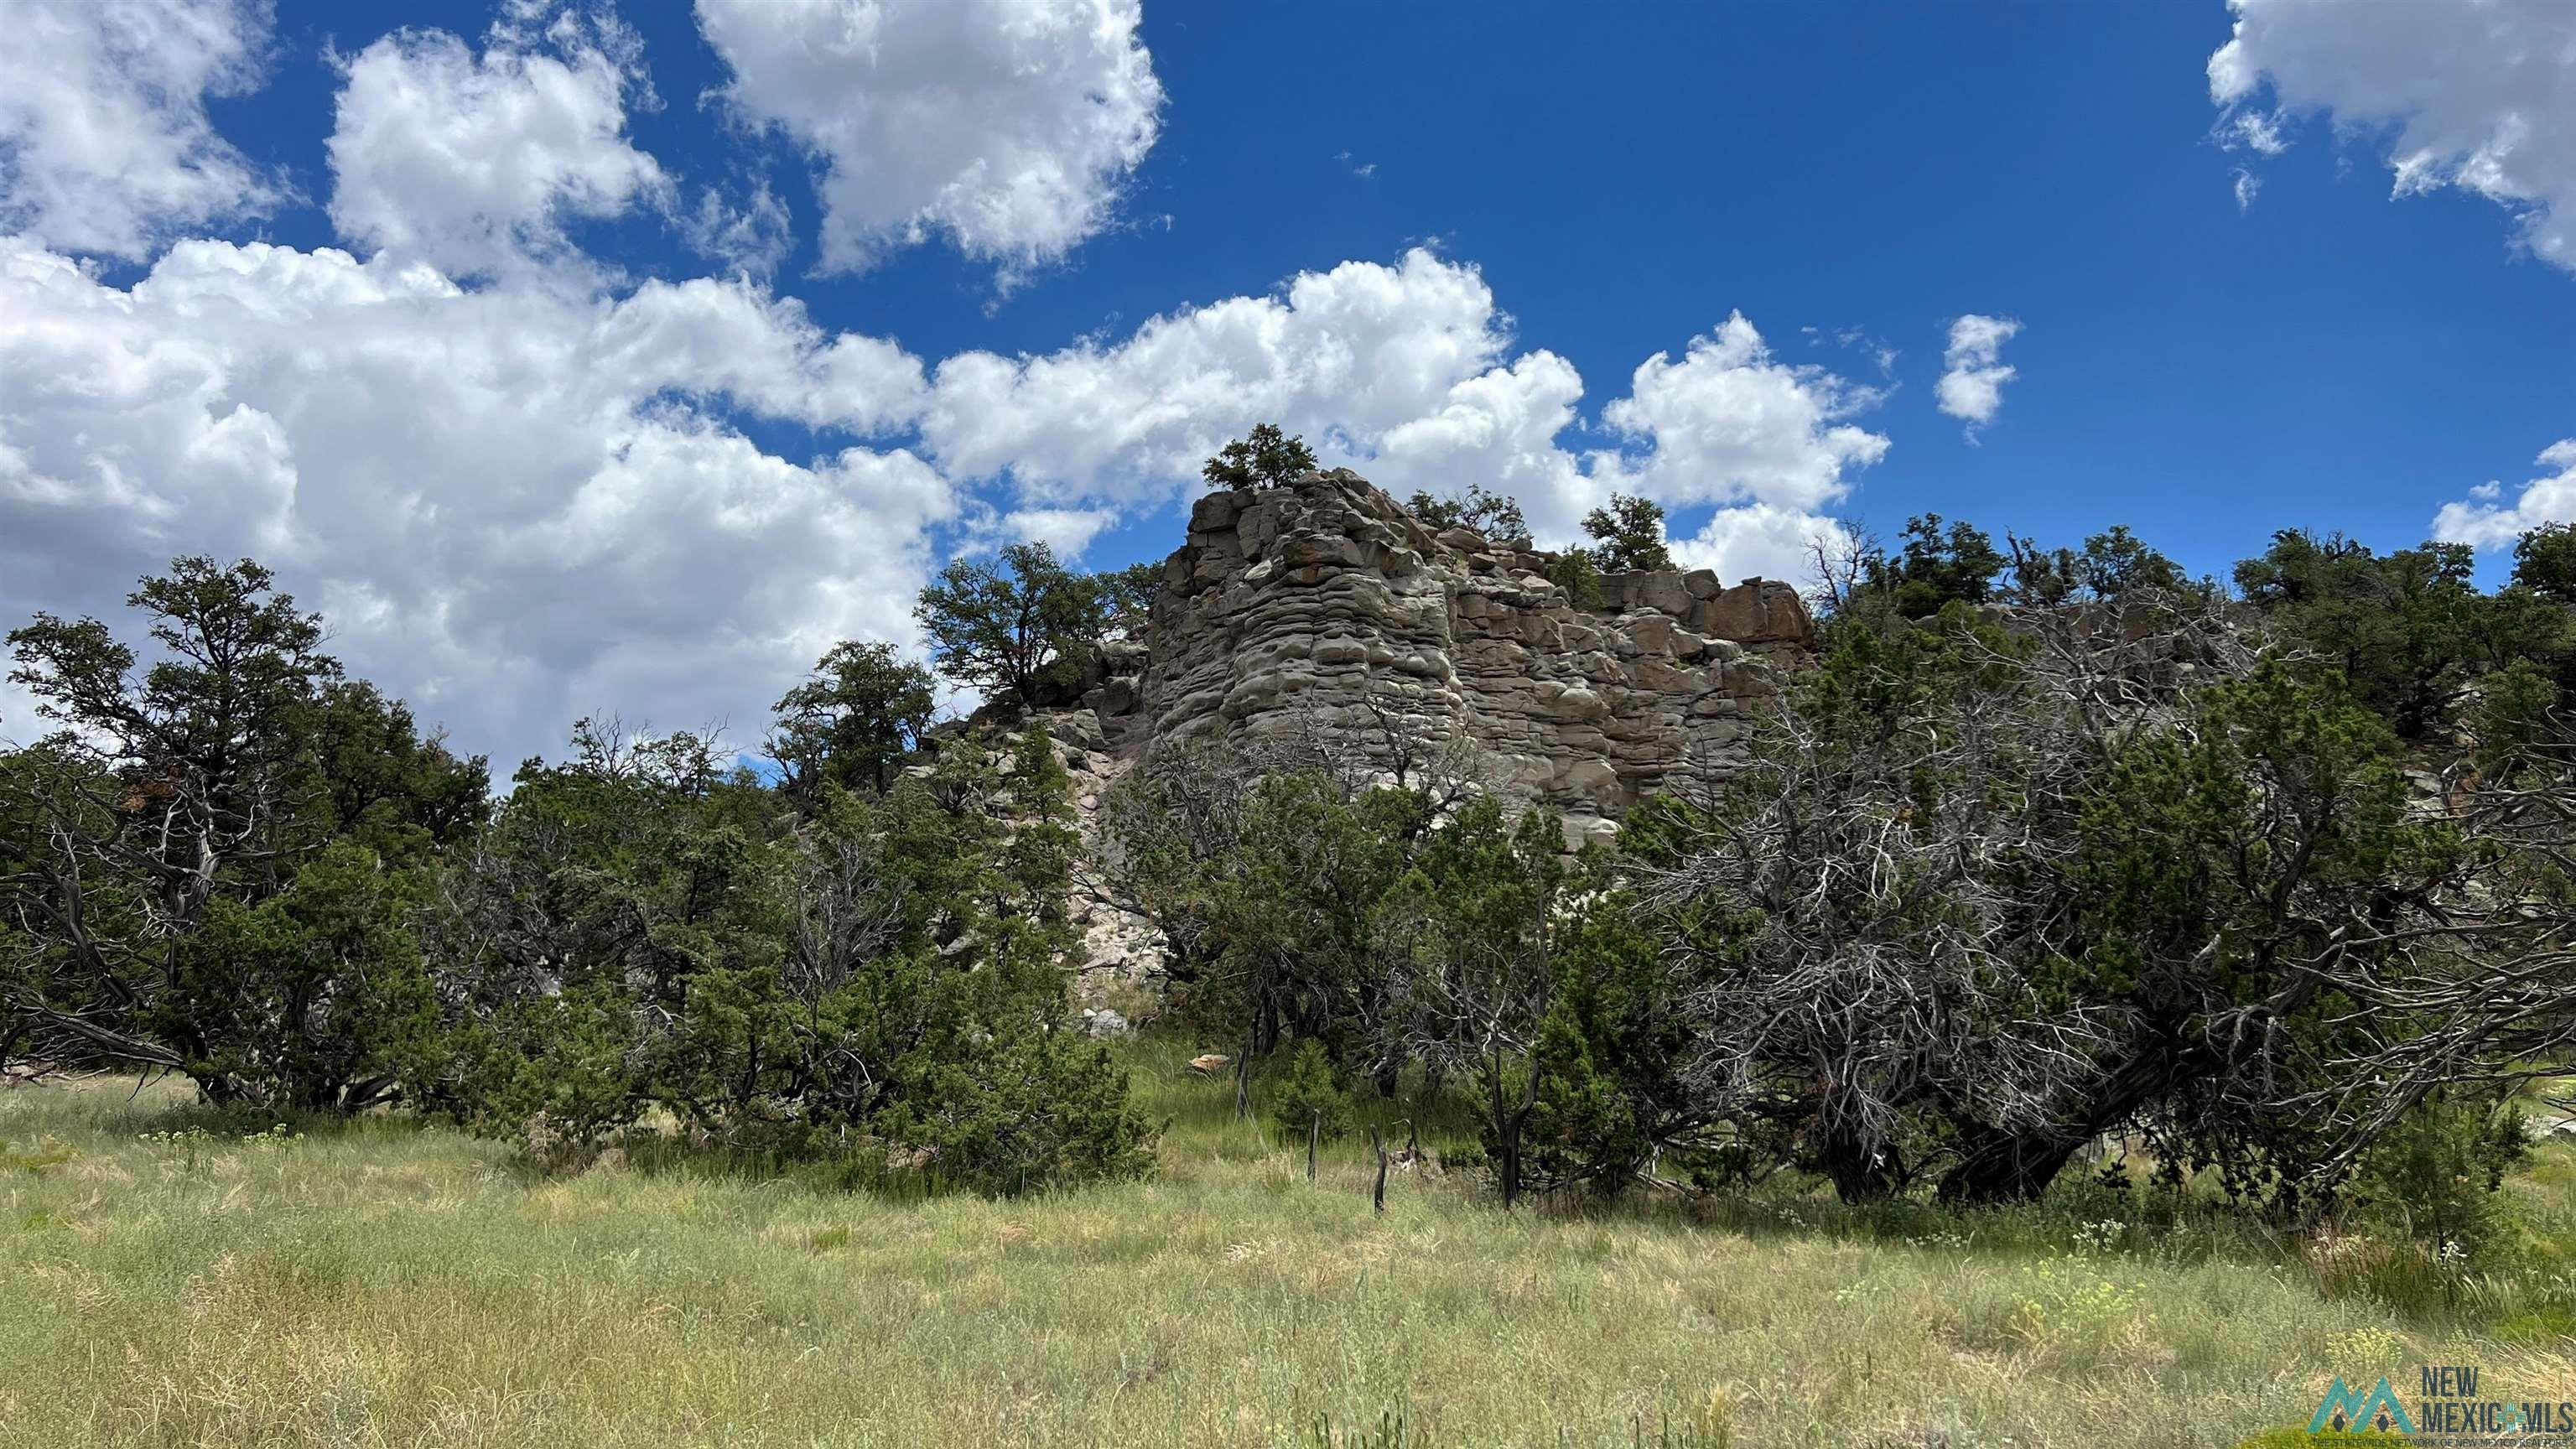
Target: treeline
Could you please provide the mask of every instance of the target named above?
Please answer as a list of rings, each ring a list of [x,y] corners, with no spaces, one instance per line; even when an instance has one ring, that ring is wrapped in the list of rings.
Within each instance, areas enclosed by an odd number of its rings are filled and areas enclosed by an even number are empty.
[[[843,645],[779,704],[769,779],[698,735],[631,736],[613,721],[581,721],[564,761],[529,760],[495,801],[485,759],[463,756],[322,652],[323,628],[257,566],[187,558],[131,596],[158,656],[147,664],[100,621],[41,617],[10,635],[14,681],[35,697],[56,733],[0,757],[0,1063],[15,1072],[110,1070],[184,1075],[209,1103],[265,1112],[349,1113],[395,1102],[556,1153],[583,1153],[650,1116],[713,1148],[846,1161],[861,1179],[909,1174],[997,1193],[1138,1173],[1152,1136],[1129,1104],[1124,1074],[1068,1020],[1064,970],[1077,942],[1064,903],[1076,851],[1062,769],[1044,735],[965,734],[924,757],[933,679],[880,646]],[[1066,576],[1093,613],[1066,615],[1076,633],[1107,629],[1108,586]],[[1033,555],[1023,575],[1044,582],[1052,560]]]
[[[1168,752],[1112,801],[1117,869],[1172,942],[1172,1010],[1232,1044],[1290,1132],[1345,1118],[1348,1093],[1462,1093],[1476,1104],[1498,1190],[1728,1186],[1789,1169],[1819,1175],[1854,1203],[1923,1191],[1963,1205],[2033,1199],[2109,1133],[2136,1145],[2164,1181],[2213,1180],[2238,1199],[2304,1217],[2357,1190],[2404,1197],[2420,1223],[2457,1225],[2525,1147],[2510,1088],[2564,1067],[2576,1005],[2568,847],[2576,814],[2565,692],[2576,679],[2576,533],[2554,526],[2523,539],[2508,586],[2479,590],[2467,549],[2439,544],[2382,556],[2343,538],[2285,531],[2227,587],[2186,572],[2122,528],[2055,550],[1925,516],[1895,546],[1828,553],[1820,665],[1791,683],[1732,779],[1647,802],[1614,845],[1568,855],[1544,810],[1513,819],[1479,787],[1465,741],[1405,736],[1391,703],[1367,749],[1282,739]]]
[[[1332,732],[1165,747],[1105,801],[1101,860],[1170,943],[1165,1016],[1237,1057],[1241,1103],[1300,1133],[1345,1121],[1356,1096],[1471,1104],[1497,1191],[1718,1190],[1783,1172],[1812,1173],[1854,1202],[1920,1193],[1969,1204],[2035,1197],[2107,1133],[2140,1143],[2162,1173],[2301,1214],[2416,1162],[2403,1190],[2461,1213],[2521,1144],[2503,1095],[2519,1077],[2562,1065],[2575,1019],[2567,690],[2576,683],[2576,533],[2545,528],[2522,541],[2510,585],[2479,590],[2465,548],[2376,553],[2337,537],[2284,532],[2228,584],[2192,577],[2123,529],[2054,550],[1927,516],[1890,546],[1825,552],[1820,664],[1789,683],[1733,774],[1644,804],[1614,842],[1569,853],[1558,821],[1491,790],[1474,743],[1411,723],[1391,702]],[[581,722],[564,759],[523,763],[509,787],[323,653],[323,629],[254,564],[183,560],[132,595],[149,659],[99,621],[40,617],[9,635],[13,673],[55,732],[0,756],[0,1069],[178,1073],[215,1104],[329,1114],[396,1105],[574,1157],[644,1125],[722,1150],[834,1160],[860,1180],[913,1175],[999,1193],[1144,1172],[1153,1142],[1115,1062],[1070,1020],[1066,983],[1082,959],[1065,898],[1081,854],[1055,749],[1027,715],[1075,689],[1096,652],[1143,629],[1160,568],[1090,576],[1024,544],[947,566],[918,601],[936,672],[880,644],[842,644],[779,700],[757,771],[709,738]],[[1620,498],[1594,516],[1559,585],[1668,562],[1659,508]],[[1212,482],[1272,487],[1313,464],[1301,442],[1264,429],[1209,461]],[[1523,534],[1508,499],[1417,500],[1434,525]],[[937,727],[942,676],[990,701],[973,727]]]

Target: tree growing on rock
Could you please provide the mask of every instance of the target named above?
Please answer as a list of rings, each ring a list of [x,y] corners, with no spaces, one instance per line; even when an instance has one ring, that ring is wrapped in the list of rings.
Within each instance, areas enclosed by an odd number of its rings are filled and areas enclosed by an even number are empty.
[[[1594,541],[1587,549],[1595,565],[1604,572],[1663,571],[1675,567],[1665,539],[1666,514],[1662,505],[1646,497],[1614,493],[1605,505],[1589,511],[1582,522],[1586,533]]]
[[[1109,628],[1100,579],[1067,569],[1043,541],[1006,544],[994,559],[954,559],[920,595],[914,614],[932,645],[939,672],[957,683],[991,692],[1019,707],[1035,706],[1048,691],[1067,685],[1087,662]]]
[[[1279,486],[1316,467],[1316,456],[1300,437],[1286,435],[1273,423],[1256,424],[1247,438],[1230,441],[1203,465],[1202,478],[1216,487],[1234,489]]]
[[[1582,524],[1593,543],[1569,548],[1555,558],[1547,569],[1550,579],[1564,589],[1570,602],[1578,609],[1597,609],[1603,600],[1602,575],[1607,572],[1662,571],[1675,567],[1664,537],[1665,511],[1658,502],[1638,496],[1613,494],[1607,505],[1588,512]]]
[[[1124,568],[1096,576],[1103,592],[1105,622],[1108,633],[1121,638],[1140,640],[1144,638],[1154,602],[1162,590],[1166,562],[1160,558],[1139,561]]]
[[[1417,490],[1406,503],[1407,510],[1435,531],[1464,527],[1496,542],[1526,542],[1532,536],[1521,505],[1516,498],[1491,492],[1472,482],[1463,497],[1444,497]]]
[[[1564,551],[1550,562],[1547,573],[1550,580],[1564,590],[1569,601],[1577,610],[1592,610],[1600,607],[1604,599],[1602,571],[1591,550],[1578,547]]]

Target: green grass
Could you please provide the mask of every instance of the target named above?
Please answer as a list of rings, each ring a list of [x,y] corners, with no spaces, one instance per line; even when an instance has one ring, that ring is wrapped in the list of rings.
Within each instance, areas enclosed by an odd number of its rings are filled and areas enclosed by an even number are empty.
[[[1302,1150],[1231,1119],[1231,1083],[1189,1078],[1178,1043],[1136,1051],[1145,1099],[1172,1122],[1156,1180],[1041,1199],[898,1201],[668,1156],[549,1179],[499,1145],[390,1118],[243,1140],[259,1127],[181,1108],[176,1093],[106,1083],[0,1092],[0,1296],[0,1445],[757,1445],[1826,1444],[2223,1445],[2306,1420],[2330,1376],[2403,1378],[2421,1361],[2475,1363],[2518,1398],[2576,1398],[2563,1262],[2576,1167],[2557,1147],[2514,1189],[2541,1233],[2530,1264],[2466,1273],[2440,1295],[2387,1287],[2335,1258],[2197,1210],[2101,1219],[2083,1194],[2016,1214],[1854,1213],[1788,1190],[1695,1212],[1651,1204],[1604,1213],[1500,1212],[1467,1176],[1397,1175],[1383,1217],[1370,1213],[1365,1145],[1335,1144],[1310,1187]],[[1429,1123],[1425,1145],[1457,1141],[1463,1123]]]

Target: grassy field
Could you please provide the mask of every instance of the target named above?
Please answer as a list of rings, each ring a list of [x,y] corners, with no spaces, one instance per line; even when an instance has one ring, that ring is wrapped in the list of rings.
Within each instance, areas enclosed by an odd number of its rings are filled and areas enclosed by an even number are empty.
[[[1147,1099],[1173,1118],[1155,1181],[1036,1200],[899,1202],[689,1161],[631,1161],[548,1178],[503,1146],[393,1119],[275,1134],[193,1113],[176,1092],[101,1083],[0,1092],[0,1391],[0,1443],[15,1445],[1089,1445],[1490,1444],[2223,1445],[2308,1418],[2330,1376],[2411,1382],[2418,1362],[2477,1364],[2511,1398],[2576,1399],[2576,1338],[2562,1255],[2576,1238],[2576,1162],[2555,1146],[2515,1185],[2535,1241],[2513,1268],[2395,1273],[2384,1244],[2278,1245],[2233,1219],[2082,1195],[2014,1214],[1851,1213],[1808,1194],[1602,1214],[1499,1212],[1463,1177],[1397,1176],[1383,1217],[1370,1212],[1363,1148],[1332,1150],[1311,1187],[1302,1158],[1229,1117],[1230,1088],[1187,1077],[1178,1045],[1147,1045],[1134,1058]]]

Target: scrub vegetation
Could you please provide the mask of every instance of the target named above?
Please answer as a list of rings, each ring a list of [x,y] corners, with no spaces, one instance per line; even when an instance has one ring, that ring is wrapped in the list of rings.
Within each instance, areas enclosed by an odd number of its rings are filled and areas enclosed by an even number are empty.
[[[2576,1401],[2576,1159],[2563,1092],[2576,1023],[2576,534],[2535,531],[2506,587],[2482,590],[2456,547],[2377,555],[2337,537],[2285,531],[2222,586],[2117,529],[2058,550],[1925,516],[1896,545],[1821,549],[1817,657],[1772,702],[1740,771],[1642,802],[1615,838],[1570,851],[1560,822],[1493,787],[1475,745],[1371,702],[1372,749],[1276,735],[1158,747],[1082,818],[1048,716],[1104,651],[1150,636],[1157,573],[1080,574],[1034,544],[952,564],[919,600],[930,663],[850,642],[780,699],[764,755],[593,717],[494,791],[490,771],[324,653],[327,630],[256,563],[184,558],[132,594],[134,630],[42,615],[9,634],[12,674],[53,731],[0,756],[0,1437],[30,1444],[2218,1444],[2304,1422],[2328,1380],[2471,1362],[2515,1399]],[[1113,884],[1169,946],[1142,1038],[1092,1040],[1066,989],[1086,953],[1074,888]],[[1559,564],[1569,593],[1669,560],[1653,503],[1616,498]],[[1312,461],[1274,428],[1211,459],[1212,481],[1266,488]],[[1440,527],[1525,533],[1508,498],[1422,501]],[[987,698],[971,720],[938,721],[939,676]]]

